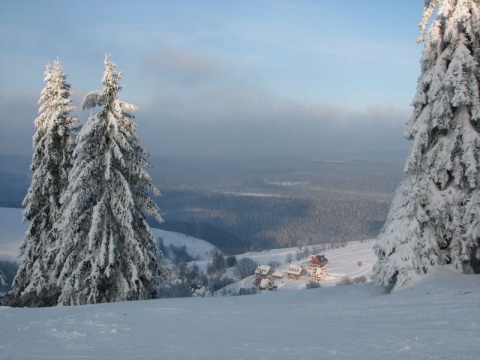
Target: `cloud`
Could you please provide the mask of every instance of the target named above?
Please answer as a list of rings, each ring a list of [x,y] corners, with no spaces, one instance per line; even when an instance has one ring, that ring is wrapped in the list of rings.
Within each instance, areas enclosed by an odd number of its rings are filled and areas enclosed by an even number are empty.
[[[5,94],[1,94],[0,99],[0,154],[17,155],[26,155],[31,154],[32,144],[32,138],[36,129],[33,124],[34,120],[38,115],[38,109],[37,100],[35,95],[14,96],[8,96]]]
[[[307,105],[278,99],[265,92],[252,90],[251,93],[243,93],[247,88],[237,87],[227,88],[219,87],[215,91],[200,93],[197,97],[191,96],[190,101],[173,97],[167,101],[152,101],[149,105],[141,107],[136,117],[139,133],[143,137],[142,146],[156,156],[169,155],[196,156],[225,155],[293,155],[318,156],[364,152],[407,151],[409,144],[402,137],[409,112],[380,107],[367,109],[363,111],[352,111],[326,105]],[[33,121],[37,116],[36,96],[27,98],[23,97],[2,98],[0,102],[0,154],[15,154],[30,155],[32,137],[35,131]],[[226,98],[221,99],[222,90]]]
[[[217,77],[221,74],[221,70],[218,64],[208,57],[196,52],[190,50],[176,49],[172,49],[148,55],[145,59],[143,69],[147,75],[156,79],[161,79],[161,81],[176,81],[188,86],[198,85]]]
[[[401,150],[405,152],[409,145],[402,136],[409,111],[379,106],[356,110],[320,103],[288,99],[279,94],[264,87],[262,78],[243,68],[224,67],[219,60],[191,50],[171,49],[166,51],[160,51],[145,57],[140,78],[126,83],[141,84],[136,94],[119,93],[121,98],[141,107],[136,117],[140,134],[144,139],[142,145],[150,152],[156,155],[208,156],[221,154],[276,155],[315,155],[369,151]],[[1,98],[0,108],[2,131],[0,137],[0,153],[16,153],[29,154],[31,150],[31,138],[35,130],[32,124],[37,115],[37,96]],[[74,103],[79,104],[82,92],[74,92]]]
[[[409,144],[403,138],[404,124],[408,117],[408,113],[393,109],[373,108],[362,111],[349,111],[329,106],[311,106],[288,102],[277,102],[273,99],[265,97],[263,107],[259,98],[255,103],[237,103],[234,108],[212,109],[200,106],[179,108],[174,108],[151,106],[138,113],[139,131],[144,138],[144,146],[155,155],[227,155],[231,154],[252,155],[298,155],[319,156],[325,154],[342,154],[364,152],[407,151]]]

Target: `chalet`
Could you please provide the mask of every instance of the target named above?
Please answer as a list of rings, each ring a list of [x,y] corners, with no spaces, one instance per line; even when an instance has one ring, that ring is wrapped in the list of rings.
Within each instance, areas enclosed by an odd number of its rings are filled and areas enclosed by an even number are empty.
[[[290,265],[288,268],[287,275],[288,273],[288,278],[294,280],[298,280],[303,276],[306,274],[306,270],[302,266],[294,265]]]
[[[309,265],[313,267],[319,267],[321,268],[327,265],[328,263],[328,259],[323,255],[312,255],[309,262]]]
[[[285,273],[281,271],[278,270],[276,271],[271,274],[271,278],[277,280],[283,279],[285,277]]]
[[[312,281],[319,282],[322,280],[323,280],[326,278],[326,274],[325,270],[321,267],[317,267],[319,266],[313,268],[311,273],[310,276]]]
[[[274,271],[271,266],[265,265],[259,265],[255,271],[256,278],[257,277],[265,278],[271,275]]]

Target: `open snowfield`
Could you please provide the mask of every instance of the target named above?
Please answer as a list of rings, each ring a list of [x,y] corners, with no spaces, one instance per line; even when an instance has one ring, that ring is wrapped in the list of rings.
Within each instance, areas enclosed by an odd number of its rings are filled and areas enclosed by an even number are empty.
[[[271,292],[255,296],[167,299],[84,306],[31,309],[0,307],[0,359],[277,359],[367,359],[371,360],[398,359],[468,359],[477,360],[480,352],[480,277],[476,275],[460,275],[443,271],[425,277],[411,288],[389,295],[378,295],[371,285],[356,285],[287,292]]]
[[[478,359],[480,352],[480,276],[456,274],[446,267],[421,278],[408,288],[389,295],[379,294],[371,283],[346,286],[333,286],[344,274],[352,277],[370,274],[375,258],[371,249],[372,243],[366,242],[324,252],[330,261],[327,267],[329,276],[320,289],[305,290],[305,281],[282,280],[277,291],[265,291],[253,296],[229,297],[164,299],[83,306],[33,309],[0,307],[0,359],[366,359],[370,360],[391,359]],[[15,256],[26,228],[21,222],[21,209],[0,209],[0,255]],[[203,260],[212,248],[208,243],[182,235],[155,231],[157,236],[162,236],[166,245],[172,242],[178,246],[195,244],[195,251]],[[295,248],[244,254],[261,264],[274,260],[284,261],[287,253],[296,252]]]

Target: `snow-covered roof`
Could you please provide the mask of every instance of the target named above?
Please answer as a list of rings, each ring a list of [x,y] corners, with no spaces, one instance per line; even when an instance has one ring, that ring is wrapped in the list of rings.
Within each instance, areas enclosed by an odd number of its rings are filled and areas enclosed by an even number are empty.
[[[272,277],[279,278],[283,278],[285,275],[285,273],[281,271],[277,270],[278,271],[274,271],[271,275]]]
[[[310,259],[309,263],[314,266],[325,266],[328,262],[327,258],[323,255],[312,255]]]
[[[290,265],[288,269],[288,274],[295,275],[300,275],[304,269],[302,266],[296,265]]]
[[[269,275],[272,271],[272,270],[271,266],[265,265],[259,265],[255,271],[255,274],[258,275]]]

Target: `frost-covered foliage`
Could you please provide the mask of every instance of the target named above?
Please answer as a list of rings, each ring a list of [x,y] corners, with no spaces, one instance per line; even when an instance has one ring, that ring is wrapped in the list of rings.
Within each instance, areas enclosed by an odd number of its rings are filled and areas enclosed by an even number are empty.
[[[74,152],[74,164],[69,179],[69,185],[62,199],[63,206],[62,239],[61,249],[55,260],[55,274],[62,290],[58,304],[68,305],[108,302],[149,298],[161,274],[157,261],[155,238],[148,225],[145,216],[150,215],[161,221],[160,211],[148,193],[158,195],[159,191],[153,185],[145,169],[149,166],[147,159],[149,154],[140,147],[133,113],[135,106],[119,100],[117,96],[121,88],[120,81],[122,72],[115,72],[115,64],[106,57],[103,81],[103,91],[90,93],[82,104],[84,109],[101,106],[100,112],[89,118],[77,136],[77,145]]]
[[[34,122],[37,129],[33,139],[33,154],[31,169],[33,173],[30,187],[23,203],[25,207],[23,214],[23,220],[32,221],[21,246],[23,261],[14,282],[11,297],[18,297],[28,294],[39,294],[43,289],[55,285],[55,279],[51,277],[53,263],[58,251],[58,232],[54,230],[54,224],[59,219],[60,199],[68,184],[68,175],[72,165],[72,134],[78,127],[77,118],[70,114],[76,109],[72,106],[71,95],[71,85],[67,83],[60,61],[55,61],[53,65],[47,65],[45,75],[46,87],[42,90],[39,102],[39,110],[40,114]]]
[[[435,265],[452,264],[459,270],[466,268],[473,261],[480,243],[480,200],[479,196],[480,162],[480,3],[474,0],[426,0],[420,31],[419,41],[425,41],[425,47],[421,62],[421,74],[418,80],[417,91],[412,103],[414,113],[407,125],[406,136],[413,144],[405,169],[407,176],[397,190],[387,221],[375,245],[375,250],[378,260],[375,267],[377,285],[401,287],[418,274],[427,272]],[[436,18],[427,29],[430,18],[437,11]]]

